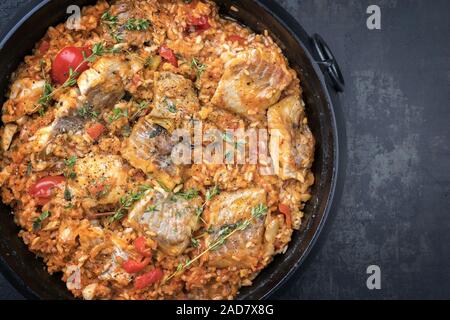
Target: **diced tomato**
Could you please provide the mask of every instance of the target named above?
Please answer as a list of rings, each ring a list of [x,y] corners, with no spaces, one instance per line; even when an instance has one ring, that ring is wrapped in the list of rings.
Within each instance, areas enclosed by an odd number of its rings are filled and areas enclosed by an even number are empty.
[[[279,203],[279,211],[284,214],[286,221],[286,223],[290,229],[291,225],[292,227],[292,218],[291,211],[290,207],[286,205],[281,203],[280,205]]]
[[[96,123],[94,124],[88,128],[87,129],[86,131],[93,140],[96,140],[104,133],[105,129],[106,129],[104,125],[100,123]]]
[[[95,184],[97,185],[93,185],[89,186],[89,191],[91,195],[96,195],[100,193],[105,190],[105,185],[103,184]]]
[[[48,51],[50,47],[50,43],[49,42],[44,40],[45,41],[42,41],[38,49],[40,54],[44,54]]]
[[[238,42],[240,44],[244,44],[246,40],[242,37],[238,35],[231,35],[227,37],[227,40],[233,42]]]
[[[137,252],[143,256],[151,258],[152,257],[152,253],[150,248],[147,247],[146,243],[146,239],[144,236],[140,236],[142,237],[138,237],[134,242],[134,245]]]
[[[128,273],[136,273],[141,271],[150,263],[150,259],[148,258],[146,258],[139,262],[132,259],[129,259],[122,264],[123,269]]]
[[[159,52],[160,56],[165,60],[171,64],[175,67],[178,67],[178,61],[173,51],[169,48],[167,46],[163,45],[160,49]]]
[[[155,269],[151,271],[140,276],[136,277],[134,284],[135,289],[142,289],[147,287],[150,285],[159,281],[163,278],[163,272],[159,269]]]
[[[194,32],[202,32],[209,29],[211,26],[209,23],[208,17],[204,15],[197,17],[199,18],[190,16],[188,18],[188,29],[187,31],[191,33]]]
[[[52,190],[56,187],[64,182],[65,180],[64,176],[51,176],[42,178],[30,187],[29,193],[32,197],[36,198],[39,204],[43,205],[50,201],[52,196]]]
[[[69,77],[70,70],[77,73],[78,75],[89,68],[88,62],[84,60],[92,54],[92,50],[87,47],[75,47],[69,46],[62,49],[57,55],[53,61],[52,65],[51,74],[53,81],[57,84],[63,84]]]

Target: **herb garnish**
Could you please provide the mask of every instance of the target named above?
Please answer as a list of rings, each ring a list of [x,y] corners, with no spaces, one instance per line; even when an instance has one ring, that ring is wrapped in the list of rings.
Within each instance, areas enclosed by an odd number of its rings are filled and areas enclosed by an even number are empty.
[[[74,179],[76,178],[76,174],[74,171],[74,167],[77,160],[77,157],[75,156],[71,156],[70,158],[64,161],[65,164],[68,170],[65,171],[64,174],[65,177],[70,179]]]
[[[139,117],[142,113],[144,110],[148,108],[149,104],[147,101],[142,101],[138,104],[137,109],[137,110],[130,119],[130,121],[132,121]]]
[[[207,190],[206,197],[206,201],[210,201],[216,196],[220,194],[220,191],[217,185],[212,188]]]
[[[188,260],[183,264],[179,264],[175,272],[171,275],[165,280],[167,282],[175,276],[184,270],[190,267],[193,263],[199,259],[204,255],[210,251],[215,250],[225,243],[227,239],[237,232],[245,230],[249,226],[253,220],[259,219],[267,214],[268,208],[264,204],[260,204],[251,210],[251,217],[233,224],[230,224],[222,226],[217,233],[217,236],[213,242],[202,252],[190,260]]]
[[[124,26],[127,30],[132,31],[141,31],[149,29],[150,23],[147,19],[139,19],[131,18],[127,20]]]
[[[98,118],[99,114],[98,112],[94,110],[92,106],[86,104],[78,110],[78,115],[84,118],[90,118],[94,119]]]
[[[105,12],[104,12],[102,16],[101,17],[102,22],[112,27],[114,27],[117,25],[118,21],[118,17],[116,16],[111,15],[110,11],[109,10]]]
[[[52,94],[54,89],[50,83],[46,81],[44,85],[43,92],[42,96],[39,98],[38,103],[40,107],[38,111],[40,116],[43,116],[48,106],[52,99]]]
[[[109,219],[109,222],[119,221],[120,220],[124,217],[128,210],[132,207],[134,203],[142,199],[148,190],[152,189],[151,188],[150,186],[143,185],[138,188],[138,191],[132,192],[120,198],[119,202],[120,206]]]
[[[194,238],[191,238],[191,244],[194,248],[198,248],[200,244],[200,241]]]
[[[123,117],[127,118],[128,116],[128,109],[114,108],[113,111],[113,115],[109,117],[109,121],[110,123],[115,121]]]
[[[69,202],[72,200],[72,195],[70,189],[66,186],[65,190],[64,191],[64,199]]]
[[[196,70],[197,79],[199,79],[204,72],[206,71],[207,67],[205,64],[200,63],[200,61],[196,58],[194,57],[191,62],[191,68],[195,70]]]
[[[32,172],[32,163],[30,160],[27,165],[27,173],[26,171],[27,176],[30,176]]]
[[[186,190],[188,191],[180,192],[176,193],[177,196],[180,196],[186,200],[191,200],[199,196],[199,194],[198,190],[191,188],[193,189]]]
[[[50,216],[52,214],[48,211],[43,211],[40,216],[36,219],[34,221],[32,226],[34,231],[40,230],[42,225],[42,222]]]

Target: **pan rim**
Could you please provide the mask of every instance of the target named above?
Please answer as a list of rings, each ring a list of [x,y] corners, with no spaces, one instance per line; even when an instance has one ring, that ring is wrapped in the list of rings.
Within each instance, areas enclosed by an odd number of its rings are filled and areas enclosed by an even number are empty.
[[[331,126],[329,129],[332,136],[332,148],[333,155],[330,161],[333,165],[332,171],[330,175],[329,190],[322,201],[325,203],[325,208],[321,214],[319,222],[315,228],[313,236],[309,239],[305,249],[300,254],[294,263],[273,286],[261,294],[256,294],[258,299],[267,299],[289,280],[310,255],[319,237],[331,211],[339,174],[339,146],[338,129],[334,106],[340,103],[331,96],[330,92],[333,92],[321,70],[315,62],[310,50],[305,46],[304,42],[301,38],[309,39],[309,37],[299,23],[283,8],[276,1],[264,0],[252,0],[261,6],[263,10],[272,16],[283,28],[287,30],[304,52],[311,64],[319,81],[323,93],[328,106],[330,121],[327,125]],[[0,46],[0,50],[4,49],[5,44],[9,42],[14,36],[17,31],[27,20],[48,4],[52,0],[33,1],[30,6],[22,9],[9,24],[12,26],[9,31],[1,35]],[[9,264],[0,255],[0,271],[16,290],[26,298],[31,299],[41,299],[40,295],[24,282],[16,272],[10,268]],[[310,226],[300,232],[305,233],[309,230]]]

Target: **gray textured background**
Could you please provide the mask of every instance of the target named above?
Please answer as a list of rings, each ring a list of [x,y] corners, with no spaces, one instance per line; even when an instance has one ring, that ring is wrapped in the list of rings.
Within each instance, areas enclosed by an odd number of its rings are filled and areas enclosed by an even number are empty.
[[[346,171],[342,198],[307,262],[286,285],[275,294],[274,298],[300,299],[407,298],[450,298],[450,163],[450,18],[450,0],[280,0],[279,2],[294,15],[309,33],[317,32],[323,36],[334,52],[343,69],[347,84],[346,94],[342,96],[342,114],[347,133],[346,145],[347,151]],[[371,4],[378,4],[382,10],[382,31],[369,31],[366,27],[366,8]],[[382,291],[369,291],[366,287],[366,267],[372,264],[380,265],[382,272]],[[0,30],[9,21],[20,6],[31,0],[14,1],[0,0]],[[21,297],[0,275],[0,298],[17,298]]]

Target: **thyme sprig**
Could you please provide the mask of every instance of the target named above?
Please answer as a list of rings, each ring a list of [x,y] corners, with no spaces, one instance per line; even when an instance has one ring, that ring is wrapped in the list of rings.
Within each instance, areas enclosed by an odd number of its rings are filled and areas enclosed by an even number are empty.
[[[74,179],[76,178],[76,174],[74,170],[74,167],[76,163],[77,159],[77,157],[75,156],[71,156],[71,157],[64,161],[64,163],[67,169],[68,170],[64,171],[64,176],[69,179]]]
[[[213,250],[216,250],[226,242],[226,240],[239,231],[242,231],[248,228],[253,220],[257,220],[261,218],[267,214],[268,208],[264,204],[260,204],[251,209],[251,217],[244,220],[239,221],[235,223],[222,226],[217,233],[216,239],[203,251],[192,259],[187,260],[185,263],[180,263],[177,267],[176,271],[165,279],[165,283],[174,277],[191,266],[194,262],[198,260],[207,253]]]
[[[102,23],[108,27],[109,33],[112,39],[117,43],[121,43],[124,39],[121,31],[123,28],[129,31],[144,31],[149,28],[151,24],[149,20],[143,19],[129,18],[123,25],[119,26],[119,21],[118,17],[111,14],[109,10],[104,12],[101,18]]]
[[[110,123],[111,123],[123,117],[126,118],[128,118],[129,114],[128,109],[114,108],[112,112],[114,112],[113,113],[108,119]]]
[[[32,224],[33,231],[37,231],[41,229],[42,225],[42,222],[48,218],[52,214],[48,211],[43,211],[38,218],[33,221],[33,226]]]
[[[141,185],[138,189],[137,191],[131,192],[120,198],[119,202],[120,206],[109,219],[109,222],[120,221],[131,208],[135,203],[143,198],[147,191],[151,189],[151,187],[146,185]]]
[[[125,28],[130,31],[141,31],[146,30],[149,28],[150,24],[149,20],[145,19],[141,19],[129,18],[124,25]]]
[[[194,57],[191,62],[191,68],[195,70],[196,72],[197,78],[198,80],[205,71],[206,71],[207,67],[207,65],[201,63],[198,59]]]

